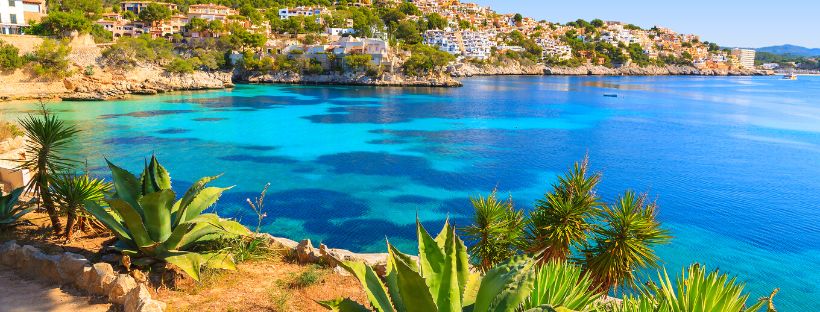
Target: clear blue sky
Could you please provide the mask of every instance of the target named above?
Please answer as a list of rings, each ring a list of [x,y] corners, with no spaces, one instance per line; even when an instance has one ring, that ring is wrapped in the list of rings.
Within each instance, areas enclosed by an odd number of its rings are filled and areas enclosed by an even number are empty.
[[[517,13],[534,18],[563,23],[580,18],[590,20],[595,18],[620,21],[646,27],[657,25],[668,27],[678,32],[698,34],[704,40],[716,42],[724,46],[757,47],[785,44],[794,44],[814,48],[820,48],[820,1],[814,0],[744,0],[697,0],[677,1],[647,0],[462,0],[491,6],[495,10],[501,13]]]

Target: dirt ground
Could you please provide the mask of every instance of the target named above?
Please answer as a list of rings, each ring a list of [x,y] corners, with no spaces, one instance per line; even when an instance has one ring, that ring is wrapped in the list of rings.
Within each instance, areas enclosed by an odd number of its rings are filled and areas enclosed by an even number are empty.
[[[203,272],[202,282],[188,284],[172,289],[167,288],[151,289],[155,294],[154,298],[167,303],[169,312],[184,311],[328,311],[315,302],[343,297],[348,297],[361,303],[368,301],[360,283],[351,276],[341,274],[329,268],[298,264],[278,256],[272,256],[266,259],[247,261],[239,264],[237,271],[209,270]],[[99,261],[102,246],[113,241],[114,237],[105,232],[95,233],[78,233],[71,243],[49,235],[49,220],[44,213],[32,213],[24,217],[27,222],[0,233],[0,242],[15,239],[20,244],[31,244],[48,253],[54,253],[67,251],[82,254],[93,261]],[[78,307],[96,308],[98,305],[89,305],[88,299],[73,297],[57,288],[41,286],[36,291],[24,291],[20,294],[34,293],[52,299],[36,301],[38,306],[31,308],[32,296],[27,299],[23,297],[18,301],[25,309],[7,310],[5,302],[11,298],[3,288],[5,284],[0,284],[0,311],[39,311],[39,304],[54,304],[66,301],[67,310],[53,310],[47,305],[43,311],[107,311],[107,306],[102,310],[83,310]],[[19,283],[39,284],[18,277]],[[0,273],[0,283],[4,283],[5,276]],[[18,286],[6,286],[14,289]]]
[[[62,312],[93,312],[116,311],[112,306],[97,299],[82,296],[74,292],[49,285],[18,276],[10,268],[0,267],[0,311],[9,312],[32,312],[39,311]]]

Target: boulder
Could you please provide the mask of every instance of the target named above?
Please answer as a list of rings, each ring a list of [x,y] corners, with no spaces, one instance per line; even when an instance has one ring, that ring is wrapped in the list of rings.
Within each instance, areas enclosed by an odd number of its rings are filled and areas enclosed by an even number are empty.
[[[112,282],[108,288],[108,297],[110,302],[118,304],[124,304],[126,295],[133,289],[137,287],[137,283],[130,275],[126,274],[119,274],[116,279]]]
[[[95,271],[91,265],[87,265],[82,268],[80,273],[74,281],[74,285],[79,289],[90,292],[93,287],[93,282],[96,275]]]
[[[80,276],[83,272],[83,269],[91,263],[81,255],[67,252],[60,256],[57,268],[61,278],[62,283],[70,283],[76,281]]]
[[[299,263],[318,263],[321,258],[320,251],[315,249],[309,239],[304,239],[297,245],[295,251],[297,259]]]
[[[18,245],[17,245],[15,240],[11,240],[4,243],[0,246],[0,265],[10,266],[10,267],[14,266],[17,261],[16,255],[19,248],[22,248]]]
[[[89,283],[90,283],[88,291],[94,294],[101,295],[108,295],[107,288],[116,280],[117,276],[114,272],[113,268],[110,264],[106,263],[95,263],[92,267],[92,272],[93,274]]]
[[[37,250],[37,252],[32,253],[29,263],[26,265],[27,269],[25,271],[32,276],[36,277],[36,278],[50,282],[61,282],[61,277],[58,268],[58,264],[60,260],[60,255],[49,255]]]

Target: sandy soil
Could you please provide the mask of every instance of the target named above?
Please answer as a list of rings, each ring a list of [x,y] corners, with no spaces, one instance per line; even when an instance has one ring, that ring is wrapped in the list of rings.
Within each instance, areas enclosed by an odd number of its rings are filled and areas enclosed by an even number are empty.
[[[115,311],[110,304],[100,303],[105,301],[76,295],[69,290],[64,290],[54,286],[49,286],[26,278],[22,278],[16,275],[12,270],[5,267],[0,267],[0,311],[9,312],[31,312],[36,311],[69,312],[75,311],[80,312],[92,312]]]

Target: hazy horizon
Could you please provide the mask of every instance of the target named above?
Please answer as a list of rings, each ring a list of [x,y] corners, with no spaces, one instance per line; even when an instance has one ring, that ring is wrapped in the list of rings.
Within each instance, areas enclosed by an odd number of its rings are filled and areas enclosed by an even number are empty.
[[[647,28],[657,25],[670,28],[680,33],[698,34],[702,40],[714,42],[726,47],[736,47],[757,48],[789,44],[812,48],[820,48],[820,27],[815,26],[816,14],[820,9],[820,3],[808,3],[798,0],[780,0],[775,7],[771,5],[730,0],[718,1],[692,0],[683,5],[664,4],[656,1],[636,0],[625,3],[596,0],[584,1],[551,1],[547,4],[537,0],[516,0],[512,1],[492,0],[464,0],[490,6],[499,13],[518,13],[539,20],[564,23],[581,18],[588,20],[599,18],[604,20],[625,22]]]

